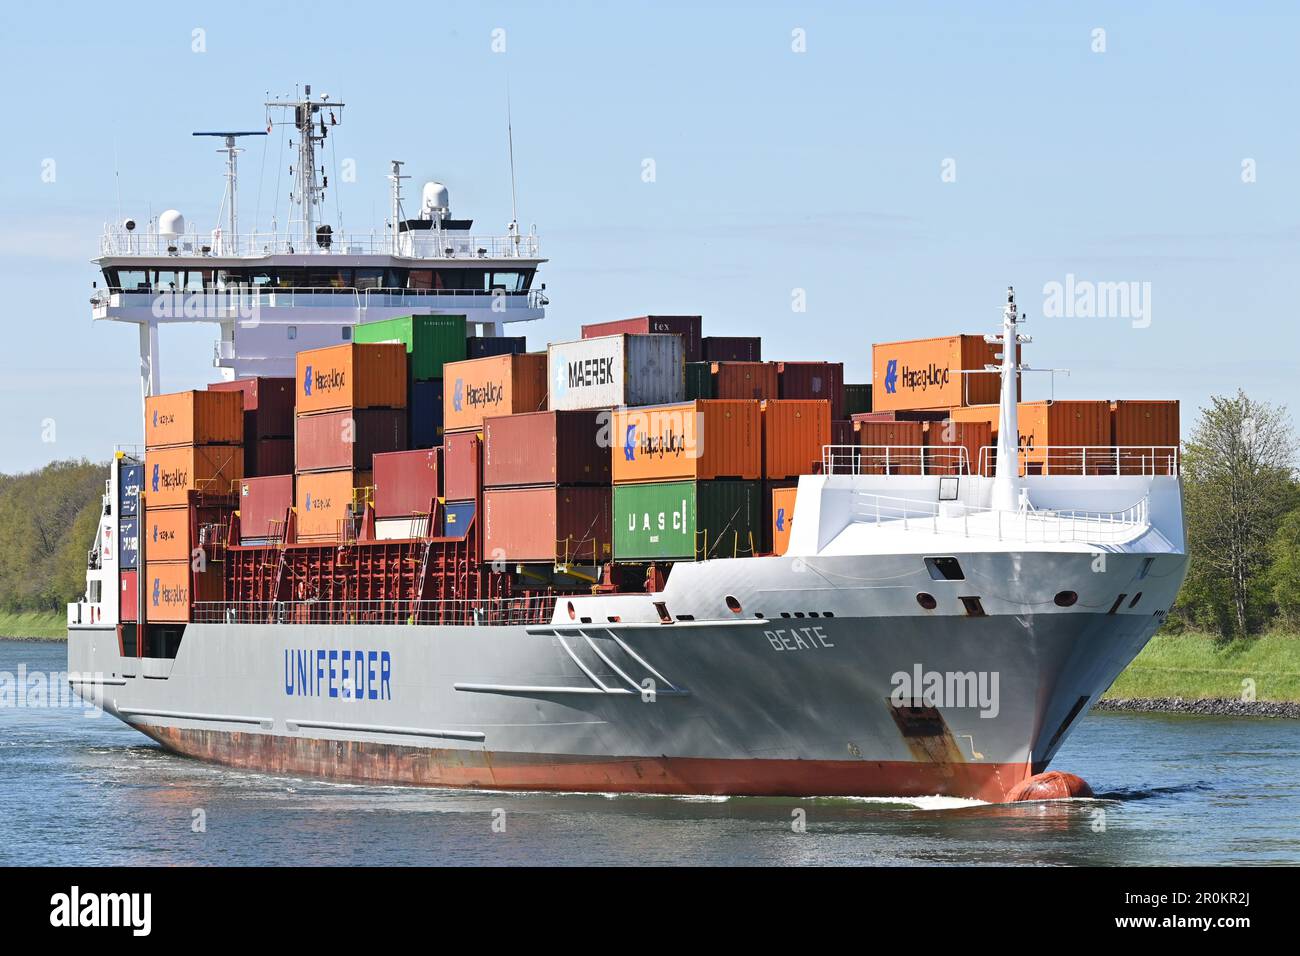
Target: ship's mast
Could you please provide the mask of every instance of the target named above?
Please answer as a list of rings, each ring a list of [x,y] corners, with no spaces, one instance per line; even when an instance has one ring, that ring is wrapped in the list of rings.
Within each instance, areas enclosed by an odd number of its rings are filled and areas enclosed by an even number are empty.
[[[316,207],[322,202],[328,180],[323,167],[317,169],[316,150],[327,138],[329,127],[338,124],[344,104],[340,102],[330,102],[328,94],[322,94],[318,100],[312,100],[311,85],[305,85],[303,99],[270,101],[265,104],[267,108],[293,109],[293,124],[298,136],[298,157],[294,177],[295,187],[290,198],[300,209],[302,228],[302,251],[310,251],[316,241]]]
[[[244,151],[235,144],[238,137],[268,135],[267,131],[227,131],[225,132],[194,132],[193,136],[217,136],[225,138],[225,145],[217,151],[227,153],[227,188],[229,232],[228,242],[233,246],[237,241],[237,154]]]
[[[392,201],[391,224],[392,254],[399,255],[400,225],[403,217],[401,187],[402,180],[410,179],[410,175],[403,175],[400,171],[405,161],[391,160],[391,172],[388,178],[392,184]]]
[[[984,341],[1002,346],[1001,366],[986,366],[991,371],[999,371],[1001,378],[998,436],[996,450],[996,469],[992,491],[992,507],[996,510],[1019,511],[1019,476],[1018,387],[1020,367],[1017,361],[1018,344],[1031,342],[1030,338],[1017,333],[1017,327],[1023,320],[1018,314],[1012,287],[1008,287],[1004,310],[1001,335],[986,335]]]

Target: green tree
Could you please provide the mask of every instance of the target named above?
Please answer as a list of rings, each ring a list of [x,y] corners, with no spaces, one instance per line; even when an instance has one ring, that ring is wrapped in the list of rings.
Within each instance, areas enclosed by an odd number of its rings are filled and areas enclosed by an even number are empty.
[[[1272,563],[1269,574],[1273,600],[1283,620],[1293,628],[1300,627],[1300,508],[1288,513],[1280,523],[1272,543]]]

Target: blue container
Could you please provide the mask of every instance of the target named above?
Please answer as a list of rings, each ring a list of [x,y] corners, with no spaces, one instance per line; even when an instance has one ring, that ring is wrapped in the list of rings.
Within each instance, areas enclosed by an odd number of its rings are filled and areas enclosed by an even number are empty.
[[[138,514],[138,496],[142,485],[144,469],[143,464],[125,464],[120,466],[119,475],[119,516],[133,516]]]
[[[469,359],[473,359],[506,354],[521,354],[526,352],[526,337],[498,337],[474,336],[467,338],[467,355]]]
[[[125,517],[120,519],[118,535],[119,539],[119,564],[121,570],[129,570],[138,568],[138,547],[139,517]]]
[[[442,536],[459,538],[465,536],[475,514],[476,503],[472,500],[463,502],[446,502],[442,512],[443,516]]]
[[[409,447],[413,449],[433,448],[443,443],[443,379],[411,382],[408,400],[408,411]]]

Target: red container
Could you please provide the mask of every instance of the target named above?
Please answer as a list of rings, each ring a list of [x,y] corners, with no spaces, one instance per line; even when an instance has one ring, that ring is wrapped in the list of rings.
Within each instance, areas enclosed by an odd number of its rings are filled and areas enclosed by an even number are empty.
[[[370,471],[372,456],[377,453],[405,450],[407,438],[407,409],[367,408],[363,409],[348,409],[298,416],[296,424],[295,451],[296,470],[300,473],[346,469]]]
[[[724,362],[729,361],[752,362],[761,361],[761,339],[757,337],[726,337],[713,336],[701,338],[701,361]]]
[[[444,436],[443,473],[444,497],[450,501],[463,501],[476,500],[480,491],[482,471],[481,439],[479,431],[449,433]]]
[[[981,454],[983,449],[993,444],[991,422],[966,422],[946,420],[925,423],[926,463],[926,474],[981,474]],[[960,447],[965,449],[965,462],[961,461]],[[990,465],[993,459],[991,451],[987,456]]]
[[[686,362],[702,361],[702,317],[678,315],[673,316],[655,315],[586,325],[582,325],[582,339],[618,334],[676,334],[682,337]]]
[[[832,443],[829,403],[823,400],[791,400],[787,399],[762,402],[763,476],[770,479],[786,479],[814,473],[822,463],[825,446]]]
[[[540,412],[488,418],[484,421],[482,454],[483,483],[486,488],[534,485],[552,485],[609,484],[611,480],[610,418],[608,411],[586,410]]]
[[[290,474],[277,475],[245,479],[241,484],[239,504],[241,541],[274,538],[282,540],[288,511],[294,505],[294,476]]]
[[[831,420],[842,420],[846,414],[844,407],[844,379],[843,362],[780,362],[779,366],[780,376],[780,399],[803,399],[826,400],[831,402]]]
[[[854,428],[854,422],[850,420],[831,421],[831,444],[837,446],[854,445],[858,444]]]
[[[567,564],[593,564],[608,560],[612,554],[612,491],[610,487],[539,486],[526,488],[490,489],[484,492],[483,518],[484,556],[487,561],[497,560]]]
[[[763,400],[779,398],[779,374],[778,363],[746,362],[714,362],[711,367],[713,387],[712,399],[753,399]]]
[[[922,449],[924,442],[924,424],[920,422],[856,422],[860,449],[860,474],[916,475],[921,473]]]
[[[890,411],[859,413],[854,414],[848,417],[853,423],[866,422],[899,422],[903,421],[918,422],[943,421],[949,417],[949,412],[945,410],[901,411]]]
[[[243,403],[246,439],[277,438],[293,438],[294,398],[294,379],[275,377],[249,377],[227,382],[214,383],[208,386],[208,391],[237,391],[243,394]]]
[[[126,622],[134,622],[137,618],[137,570],[122,570],[120,574],[119,620]]]
[[[373,459],[374,471],[374,510],[377,518],[407,518],[431,513],[434,499],[441,496],[439,459],[442,453],[442,448],[376,454]]]
[[[245,472],[250,477],[291,474],[294,470],[295,457],[293,438],[261,438],[245,444]]]

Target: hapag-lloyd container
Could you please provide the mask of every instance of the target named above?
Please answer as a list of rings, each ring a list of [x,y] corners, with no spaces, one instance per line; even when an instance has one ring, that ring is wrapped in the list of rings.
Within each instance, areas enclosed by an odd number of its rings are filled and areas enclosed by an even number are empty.
[[[451,363],[446,366],[443,382],[443,424],[445,433],[480,428],[485,417],[545,410],[547,400],[547,356],[541,352],[502,355]]]
[[[294,394],[294,379],[286,377],[248,377],[226,382],[219,382],[208,385],[208,391],[240,392],[243,396],[245,441],[269,438],[292,438],[295,395]]]
[[[189,490],[218,494],[229,494],[244,474],[243,464],[244,454],[242,445],[185,445],[172,447],[147,449],[143,490],[147,507],[162,507],[187,504]]]
[[[339,539],[340,532],[347,530],[346,522],[359,512],[354,511],[355,490],[372,485],[372,474],[367,471],[342,470],[331,472],[318,472],[300,475],[296,477],[295,508],[297,519],[297,536],[300,541],[331,541]]]
[[[654,482],[681,479],[704,481],[718,478],[759,479],[762,473],[762,427],[758,402],[750,400],[725,400],[718,399],[659,406],[618,409],[613,410],[613,483]]]
[[[920,422],[904,421],[884,422],[855,420],[859,449],[859,469],[862,474],[916,475],[921,473],[924,438],[924,424]]]
[[[926,474],[979,474],[982,467],[982,456],[990,460],[993,453],[985,450],[993,445],[991,424],[987,421],[957,421],[948,419],[941,421],[931,421],[923,424],[926,449]]]
[[[145,401],[145,441],[146,449],[199,444],[242,444],[244,440],[244,426],[241,393],[190,390],[182,392],[148,396]]]
[[[847,414],[844,407],[843,363],[835,362],[778,362],[780,399],[802,399],[825,400],[830,402],[832,418],[836,420],[843,419]]]
[[[443,377],[443,368],[448,363],[467,359],[466,315],[421,314],[363,323],[353,327],[353,341],[357,343],[401,343],[407,354],[408,375],[411,381],[424,381]]]
[[[712,397],[720,399],[748,399],[755,400],[774,399],[779,397],[779,363],[745,362],[715,362],[710,365],[712,378]]]
[[[444,436],[443,475],[444,496],[449,500],[455,501],[476,500],[481,489],[482,475],[482,436],[479,431],[450,433]]]
[[[788,549],[794,516],[797,491],[797,485],[787,487],[773,487],[768,491],[769,497],[768,507],[770,520],[770,539],[769,550],[776,555],[784,555]]]
[[[1019,402],[1017,415],[1022,474],[1078,475],[1084,473],[1085,462],[1088,474],[1115,472],[1116,466],[1111,444],[1110,402],[1104,401],[1079,400]],[[954,421],[982,421],[990,423],[992,444],[998,440],[999,408],[996,404],[986,406],[952,409],[951,416]],[[990,454],[985,471],[992,473],[993,458]]]
[[[611,480],[611,421],[609,412],[594,410],[541,412],[486,418],[483,425],[482,467],[484,488],[494,488],[533,485],[608,485]]]
[[[822,460],[824,447],[832,442],[830,402],[823,400],[781,399],[761,403],[763,445],[763,475],[771,479],[790,478],[812,473]]]
[[[432,513],[434,500],[442,495],[439,464],[442,448],[433,448],[377,454],[373,457],[374,483],[374,507],[377,518],[406,518]]]
[[[873,389],[871,398],[873,411],[887,411],[903,409],[939,409],[998,402],[1000,393],[1000,376],[983,370],[987,364],[997,364],[998,344],[985,342],[983,335],[968,335],[874,344],[872,349]]]
[[[296,356],[296,412],[300,414],[348,408],[399,408],[407,406],[407,362],[406,345],[399,343],[352,343],[298,352]]]
[[[189,561],[191,557],[191,512],[188,506],[162,508],[148,507],[145,514],[144,532],[146,547],[147,562]]]
[[[147,622],[172,623],[189,621],[193,603],[223,600],[223,582],[220,564],[210,563],[205,572],[194,572],[189,561],[165,562],[147,560],[145,579],[145,613]]]
[[[658,315],[582,325],[582,339],[619,334],[676,334],[682,338],[684,359],[688,364],[702,360],[702,316]]]
[[[731,361],[752,362],[761,361],[761,339],[757,337],[735,337],[710,336],[701,338],[701,357],[704,361],[715,362]]]
[[[407,409],[368,408],[363,409],[348,409],[298,416],[296,423],[295,452],[296,471],[302,472],[346,469],[370,470],[372,455],[403,450],[407,447]]]
[[[294,504],[294,476],[290,474],[277,475],[245,479],[240,485],[239,513],[241,541],[272,539],[283,540],[288,511]]]
[[[606,336],[550,345],[548,351],[549,387],[549,409],[566,410],[664,404],[683,401],[685,396],[683,339],[677,335],[633,335]]]
[[[592,564],[609,560],[612,555],[611,517],[611,489],[607,486],[548,486],[486,489],[483,495],[484,554],[488,560],[504,559],[508,561],[565,564]]]
[[[616,561],[623,562],[696,559],[751,556],[761,549],[762,486],[756,481],[681,481],[640,484],[615,485],[613,491],[614,553]]]

